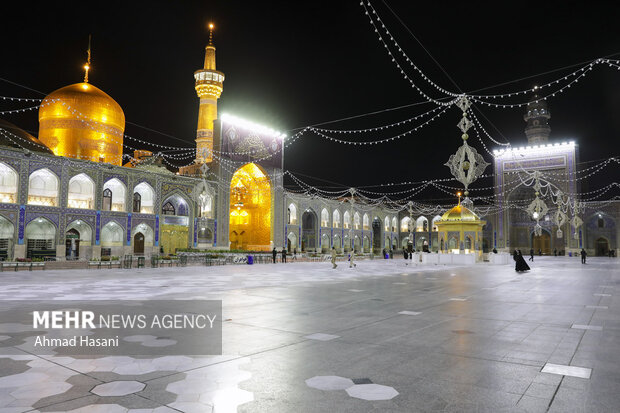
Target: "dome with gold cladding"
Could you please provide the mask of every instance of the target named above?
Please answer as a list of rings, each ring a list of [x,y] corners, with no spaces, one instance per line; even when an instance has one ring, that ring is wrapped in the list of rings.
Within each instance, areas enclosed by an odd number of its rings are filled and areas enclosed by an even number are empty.
[[[78,83],[64,87],[53,92],[44,99],[39,110],[39,140],[49,147],[56,155],[121,165],[123,150],[123,136],[125,124],[125,117],[122,109],[118,103],[103,91],[88,83]]]
[[[441,220],[442,222],[451,221],[477,221],[481,219],[473,212],[464,206],[459,204],[442,215]]]

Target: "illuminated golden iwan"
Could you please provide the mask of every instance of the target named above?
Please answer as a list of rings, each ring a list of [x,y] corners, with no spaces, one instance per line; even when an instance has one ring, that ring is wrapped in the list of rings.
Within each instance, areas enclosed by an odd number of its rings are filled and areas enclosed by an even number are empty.
[[[257,250],[270,250],[271,230],[271,187],[269,178],[261,168],[253,163],[248,163],[236,171],[231,180],[230,195],[230,249]]]

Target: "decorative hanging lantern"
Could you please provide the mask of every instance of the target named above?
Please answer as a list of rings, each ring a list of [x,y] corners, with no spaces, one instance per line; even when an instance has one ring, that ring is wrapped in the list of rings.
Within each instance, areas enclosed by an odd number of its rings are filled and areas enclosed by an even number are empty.
[[[465,186],[465,190],[463,194],[465,198],[461,203],[468,208],[473,208],[473,203],[468,197],[469,193],[468,189],[469,185],[479,178],[489,164],[484,159],[475,149],[467,144],[468,135],[467,132],[474,124],[467,118],[467,111],[472,104],[466,96],[462,96],[456,104],[462,111],[462,117],[457,126],[462,132],[462,136],[463,144],[460,146],[455,154],[451,155],[448,161],[445,165],[449,167],[452,175]]]
[[[561,229],[562,226],[566,223],[567,219],[567,217],[565,213],[558,209],[555,214],[554,217],[554,221],[558,228],[557,232],[556,233],[557,238],[561,238],[563,237],[563,233]]]

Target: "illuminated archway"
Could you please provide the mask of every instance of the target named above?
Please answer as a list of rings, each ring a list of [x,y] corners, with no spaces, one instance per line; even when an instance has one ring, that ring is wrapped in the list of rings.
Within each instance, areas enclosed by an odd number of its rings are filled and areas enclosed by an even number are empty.
[[[232,176],[230,189],[230,217],[229,234],[231,242],[231,248],[247,250],[271,250],[270,244],[271,236],[271,187],[269,178],[263,169],[253,163],[248,163],[237,170]]]

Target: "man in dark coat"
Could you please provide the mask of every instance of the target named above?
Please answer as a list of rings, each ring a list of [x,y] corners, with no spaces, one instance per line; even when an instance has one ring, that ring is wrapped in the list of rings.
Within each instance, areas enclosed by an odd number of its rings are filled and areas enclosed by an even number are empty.
[[[287,249],[283,248],[281,253],[282,263],[286,263],[286,259],[287,253],[286,255],[286,250]]]
[[[532,261],[533,263],[534,259],[534,249],[532,249],[534,248],[530,249],[530,256],[529,261]]]
[[[586,264],[586,259],[587,255],[586,251],[582,248],[581,253],[581,260],[582,264]]]
[[[277,253],[275,246],[272,251],[273,263],[276,263],[276,259]]]
[[[516,271],[519,272],[526,271],[530,270],[530,269],[522,255],[520,250],[518,250],[515,261],[516,261],[515,268]]]

